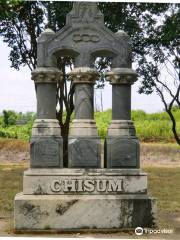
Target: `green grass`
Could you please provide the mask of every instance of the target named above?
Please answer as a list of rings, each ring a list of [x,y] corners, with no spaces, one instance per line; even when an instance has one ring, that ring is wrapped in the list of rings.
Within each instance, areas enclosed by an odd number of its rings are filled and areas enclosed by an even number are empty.
[[[149,186],[149,190],[150,194],[151,195],[156,198],[157,198],[157,202],[158,210],[161,210],[171,212],[180,212],[180,167],[174,168],[169,168],[151,167],[147,167],[143,169],[145,170],[144,171],[148,173]]]
[[[25,168],[19,165],[0,165],[0,212],[3,216],[4,215],[11,213],[13,210],[13,201],[16,194],[17,193],[21,191],[22,191],[22,182],[23,184],[22,178],[24,169]]]

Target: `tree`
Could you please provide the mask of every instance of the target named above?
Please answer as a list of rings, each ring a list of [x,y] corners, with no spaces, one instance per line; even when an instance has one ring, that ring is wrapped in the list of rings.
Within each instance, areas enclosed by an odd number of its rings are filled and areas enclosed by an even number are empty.
[[[180,10],[178,5],[170,5],[169,9],[164,18],[164,23],[153,27],[146,41],[148,43],[145,49],[145,56],[141,59],[138,71],[142,78],[142,85],[138,92],[145,93],[149,94],[155,89],[165,107],[165,110],[169,116],[172,122],[172,131],[174,135],[176,141],[180,146],[180,136],[177,132],[176,124],[176,120],[174,114],[174,106],[180,109],[180,98],[179,100],[180,92],[180,53],[179,42],[180,30],[179,26],[180,18]]]
[[[16,124],[17,116],[15,112],[10,110],[3,110],[3,123],[4,127],[7,127],[11,125],[15,125]]]
[[[57,31],[65,25],[65,17],[72,7],[72,2],[62,2],[18,1],[10,1],[3,1],[0,6],[0,35],[11,49],[9,58],[11,62],[11,67],[19,70],[20,67],[26,65],[32,70],[36,67],[36,58],[37,44],[36,39],[45,28],[45,27],[49,27],[55,31]],[[104,13],[106,26],[114,32],[120,29],[124,30],[130,35],[132,42],[133,60],[137,62],[139,66],[145,60],[144,56],[147,52],[148,47],[157,45],[148,41],[146,36],[150,34],[153,35],[153,26],[157,24],[162,15],[168,12],[172,4],[137,3],[119,3],[99,3],[100,10]],[[58,85],[57,91],[59,110],[57,113],[57,118],[59,121],[64,142],[64,162],[67,166],[67,143],[70,120],[74,108],[73,103],[73,86],[71,86],[69,92],[67,87],[65,67],[66,65],[72,66],[72,59],[68,58],[59,58],[59,68],[63,71],[64,79],[63,84]],[[110,59],[106,58],[107,59],[99,59],[99,62],[95,65],[99,71],[103,72],[110,64]],[[103,74],[99,82],[101,87],[104,83]],[[66,115],[63,115],[65,105]]]

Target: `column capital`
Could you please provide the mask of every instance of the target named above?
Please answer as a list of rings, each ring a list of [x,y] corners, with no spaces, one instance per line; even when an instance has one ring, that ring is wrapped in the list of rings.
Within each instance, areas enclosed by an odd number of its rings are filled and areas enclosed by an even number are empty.
[[[105,74],[106,79],[108,82],[109,80],[111,84],[125,84],[130,85],[134,83],[137,79],[137,74],[133,69],[129,68],[113,68],[113,69]]]
[[[95,69],[87,67],[76,67],[78,68],[74,68],[68,75],[69,75],[69,80],[73,81],[76,85],[76,83],[80,83],[95,84],[95,81],[98,79],[99,75],[97,71]]]
[[[62,81],[63,75],[63,74],[58,68],[52,67],[38,67],[32,71],[31,74],[31,79],[35,81],[37,83],[56,83],[60,81]]]

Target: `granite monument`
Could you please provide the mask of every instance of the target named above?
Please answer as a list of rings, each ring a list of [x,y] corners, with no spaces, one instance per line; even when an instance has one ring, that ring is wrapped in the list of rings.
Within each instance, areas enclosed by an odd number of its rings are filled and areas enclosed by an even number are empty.
[[[60,31],[56,33],[49,29],[45,30],[38,39],[37,66],[32,72],[32,78],[35,82],[37,87],[37,118],[34,122],[30,144],[30,168],[24,172],[23,181],[23,191],[15,196],[14,207],[14,226],[16,230],[40,230],[79,231],[85,229],[108,230],[141,227],[153,227],[155,218],[155,200],[148,195],[147,186],[147,174],[141,171],[139,159],[139,143],[131,117],[131,86],[137,79],[137,74],[131,67],[131,52],[128,35],[122,31],[115,33],[111,32],[104,24],[103,14],[100,12],[96,3],[80,2],[74,2],[72,11],[66,16],[66,24]],[[56,118],[56,91],[57,83],[62,81],[62,73],[57,67],[57,60],[58,56],[72,56],[75,60],[75,66],[68,76],[75,86],[74,102],[75,106],[75,116],[70,128],[68,152],[68,168],[63,167],[63,144],[60,127]],[[93,67],[93,63],[97,57],[112,57],[112,69],[106,73],[106,80],[112,84],[112,118],[104,145],[104,165],[101,164],[101,144],[94,118],[93,98],[95,81],[98,80],[98,73]]]

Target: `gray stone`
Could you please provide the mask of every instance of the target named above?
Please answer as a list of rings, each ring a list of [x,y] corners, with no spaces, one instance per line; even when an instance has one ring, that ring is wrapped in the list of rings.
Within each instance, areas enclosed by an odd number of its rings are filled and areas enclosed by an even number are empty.
[[[37,105],[37,118],[42,119],[56,119],[56,100],[57,82],[60,82],[62,79],[62,73],[59,69],[50,67],[49,68],[37,67],[36,69],[32,71],[31,75],[32,80],[34,80],[36,85]]]
[[[48,83],[37,83],[37,118],[40,119],[55,119],[56,117],[56,90],[57,86],[56,84]]]
[[[55,59],[59,56],[72,56],[75,60],[75,67],[90,67],[93,63],[96,58],[100,56],[107,57],[112,57],[113,67],[131,67],[131,54],[129,41],[129,37],[125,33],[120,33],[115,34],[106,27],[103,23],[103,16],[97,7],[97,5],[93,3],[75,2],[72,11],[67,15],[66,24],[61,30],[55,33],[46,30],[46,32],[41,34],[41,35],[38,39],[38,61],[37,63],[39,67],[49,67],[53,66],[57,63]]]
[[[155,201],[147,195],[147,175],[139,170],[139,144],[133,123],[130,119],[131,101],[131,85],[135,82],[137,75],[131,68],[131,53],[128,34],[120,30],[115,34],[105,27],[103,15],[99,10],[96,3],[84,2],[74,2],[72,11],[67,15],[66,24],[61,30],[56,33],[49,29],[45,30],[38,39],[37,54],[37,68],[32,71],[32,78],[35,82],[37,89],[37,119],[33,124],[30,152],[30,159],[31,168],[24,173],[23,184],[23,193],[16,194],[14,205],[14,226],[16,230],[60,230],[79,231],[83,229],[112,230],[117,230],[121,228],[150,227],[154,226]],[[93,86],[99,77],[98,72],[92,68],[96,57],[112,57],[112,70],[106,74],[106,78],[113,86],[113,108],[112,121],[109,127],[105,145],[105,163],[107,168],[101,169],[101,144],[94,119],[93,93]],[[68,78],[72,81],[75,92],[75,118],[70,126],[68,152],[69,150],[69,169],[63,169],[63,145],[60,128],[56,116],[56,85],[62,81],[62,73],[57,67],[58,57],[73,56],[75,68],[70,72]]]
[[[94,115],[94,92],[93,85],[91,84],[76,84],[75,89],[75,119],[93,119]]]
[[[112,119],[115,120],[127,120],[131,119],[131,87],[128,85],[117,85],[113,84],[112,87]]]
[[[67,169],[39,169],[30,169],[24,172],[23,185],[23,194],[32,194],[41,195],[46,194],[50,195],[54,194],[59,195],[67,194],[74,195],[78,194],[93,195],[110,195],[135,194],[142,194],[147,193],[147,174],[140,171],[136,169],[135,170],[131,169]]]
[[[104,165],[109,168],[120,167],[129,168],[127,167],[138,168],[139,166],[139,141],[138,141],[133,123],[130,119],[131,119],[131,86],[135,81],[138,75],[130,68],[115,68],[106,74],[107,80],[111,82],[112,86],[112,120],[110,125],[108,129],[108,133],[105,141],[104,148],[104,161],[105,159]]]
[[[71,124],[69,132],[69,136],[71,136],[82,137],[80,136],[86,137],[88,136],[98,138],[98,133],[95,121],[90,119],[74,119]]]
[[[105,141],[104,148],[105,163],[105,167],[110,168],[134,168],[138,168],[140,164],[139,163],[139,142],[137,138],[124,137],[118,137],[114,136],[112,137],[107,137]]]
[[[32,132],[32,136],[30,142],[30,163],[31,167],[63,167],[63,142],[62,140],[60,128],[57,120],[55,119],[36,119],[33,125]]]
[[[15,200],[15,217],[14,226],[16,230],[65,230],[78,231],[84,229],[109,230],[115,229],[118,230],[122,228],[127,229],[127,228],[146,227],[153,227],[155,223],[154,221],[155,207],[155,201],[146,194],[138,195],[134,194],[122,195],[24,195],[21,193],[16,195]]]
[[[76,68],[68,74],[75,85],[75,117],[70,128],[68,144],[68,166],[73,168],[78,167],[84,167],[88,168],[94,167],[96,168],[101,166],[101,158],[100,160],[101,153],[100,149],[101,145],[100,140],[98,137],[96,125],[94,119],[94,115],[93,96],[94,92],[93,85],[98,75],[96,70],[86,67],[82,67],[80,68]]]
[[[57,119],[36,119],[33,124],[32,133],[32,137],[37,137],[46,136],[44,137],[53,136],[60,137],[61,135],[61,130]]]
[[[69,156],[68,163],[68,167],[78,167],[93,168],[91,167],[97,168],[101,166],[101,161],[100,157],[101,151],[101,146],[100,139],[96,137],[89,137],[91,136],[85,137],[75,137],[71,136],[69,137],[68,152],[68,158]]]
[[[63,153],[62,148],[63,150],[63,145],[62,138],[60,137],[52,137],[54,136],[48,137],[44,137],[40,136],[42,137],[32,137],[30,143],[30,166],[33,167],[63,167]]]

